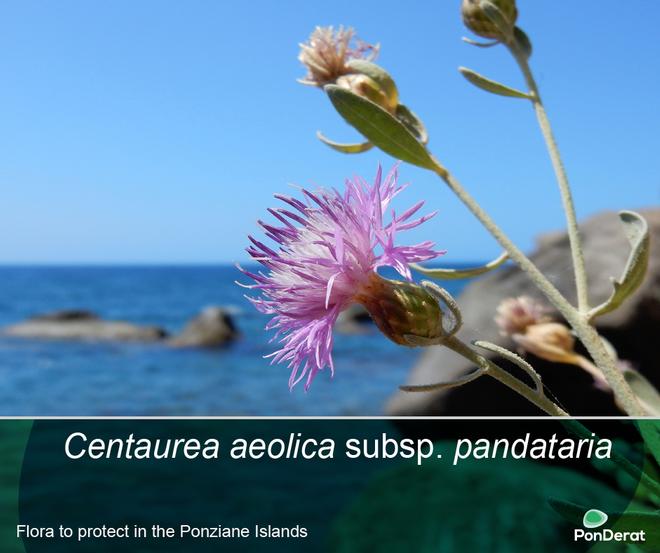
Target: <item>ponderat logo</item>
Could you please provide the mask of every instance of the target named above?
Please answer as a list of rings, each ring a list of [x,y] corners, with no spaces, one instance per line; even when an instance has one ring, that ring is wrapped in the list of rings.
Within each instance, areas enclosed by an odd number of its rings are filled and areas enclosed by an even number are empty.
[[[611,529],[607,528],[600,530],[595,530],[605,524],[608,520],[608,515],[603,511],[596,509],[590,509],[584,513],[582,524],[583,523],[584,528],[576,528],[574,531],[574,541],[597,542],[607,542],[611,541],[620,542],[644,542],[646,538],[644,530],[636,531],[616,532]]]
[[[603,525],[608,519],[608,515],[605,513],[597,509],[591,509],[585,513],[583,519],[583,527],[590,529],[597,528]]]

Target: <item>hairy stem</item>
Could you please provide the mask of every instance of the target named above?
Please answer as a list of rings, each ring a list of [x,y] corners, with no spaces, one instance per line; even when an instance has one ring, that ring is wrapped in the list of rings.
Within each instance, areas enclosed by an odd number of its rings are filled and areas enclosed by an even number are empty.
[[[539,91],[538,86],[533,75],[526,55],[513,43],[508,45],[524,76],[530,93],[540,128],[548,150],[559,187],[564,211],[566,216],[568,233],[574,269],[579,312],[585,313],[589,310],[586,269],[575,209],[567,174],[544,106]]]
[[[450,336],[442,344],[474,363],[488,375],[496,379],[528,400],[542,410],[552,416],[568,416],[568,413],[562,409],[544,395],[539,393],[485,357],[476,352],[455,336]]]
[[[598,367],[602,371],[622,406],[629,415],[642,416],[646,414],[618,369],[615,360],[604,345],[598,333],[588,320],[589,305],[586,268],[575,208],[567,175],[537,84],[530,67],[527,56],[515,42],[511,42],[507,45],[519,66],[527,83],[539,125],[548,150],[559,187],[565,214],[575,277],[578,305],[578,313],[572,313],[570,317],[561,311],[589,352]]]
[[[598,440],[598,436],[591,432],[578,420],[569,418],[569,414],[556,404],[545,396],[516,378],[493,362],[476,352],[454,335],[445,339],[442,344],[467,359],[483,370],[485,374],[491,376],[522,396],[542,410],[551,416],[564,417],[562,423],[568,431],[580,438]],[[611,457],[610,461],[618,466],[623,470],[636,482],[640,482],[648,489],[657,494],[660,494],[660,483],[652,478],[625,457],[614,450]]]
[[[450,336],[442,344],[470,361],[483,370],[485,374],[494,378],[524,397],[540,409],[552,416],[569,417],[568,413],[548,398],[519,380],[490,360],[480,355],[455,336]],[[657,494],[660,494],[660,483],[653,479],[622,455],[615,450],[612,454],[610,461],[617,465],[629,475],[636,482],[640,482],[648,489]],[[566,419],[561,422],[568,431],[582,438],[598,440],[598,436],[590,432],[580,421],[573,419]]]
[[[434,170],[462,202],[475,216],[490,233],[502,246],[513,260],[524,270],[528,273],[531,279],[548,297],[557,308],[562,312],[574,309],[558,290],[534,264],[506,235],[451,173],[436,160]]]
[[[513,243],[448,170],[434,159],[435,163],[433,170],[448,186],[508,253],[511,259],[517,263],[529,276],[533,282],[564,317],[574,330],[609,383],[621,406],[630,416],[642,416],[646,414],[640,405],[599,335],[586,319],[586,315],[582,314],[571,305],[557,289],[526,255]]]

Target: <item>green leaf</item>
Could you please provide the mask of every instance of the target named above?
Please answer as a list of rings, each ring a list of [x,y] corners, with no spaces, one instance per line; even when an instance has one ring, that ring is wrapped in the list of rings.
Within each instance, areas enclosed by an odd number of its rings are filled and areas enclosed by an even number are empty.
[[[637,424],[643,439],[646,447],[656,460],[659,466],[660,464],[660,420],[654,419],[643,419],[637,421]]]
[[[335,85],[326,85],[324,89],[335,107],[345,120],[368,139],[373,144],[392,156],[403,161],[428,169],[434,169],[436,165],[432,158],[426,149],[406,127],[406,126],[385,110],[376,104],[355,94],[348,90]]]
[[[356,143],[339,143],[332,141],[326,137],[319,131],[317,131],[317,138],[322,142],[337,151],[348,154],[361,153],[369,150],[374,146],[370,142]]]
[[[615,532],[638,532],[643,530],[645,533],[645,541],[640,544],[645,551],[656,551],[660,544],[660,514],[652,512],[636,511],[627,511],[625,512],[606,512],[609,520],[613,522],[609,527]],[[563,517],[578,527],[582,526],[582,520],[585,512],[590,511],[588,507],[565,501],[552,498],[549,501],[551,507]]]
[[[533,50],[531,42],[527,34],[523,30],[518,27],[514,27],[514,39],[519,50],[524,53],[528,60],[531,56]]]
[[[640,403],[647,413],[652,416],[660,417],[660,394],[652,384],[640,373],[632,369],[626,369],[623,374],[624,378],[630,387]],[[658,452],[659,456],[658,461],[660,464],[660,437],[659,435]],[[660,425],[657,430],[660,432]]]
[[[471,83],[481,89],[491,93],[503,96],[526,99],[531,99],[530,95],[524,92],[512,88],[487,78],[465,67],[459,67],[459,70],[464,77]]]
[[[502,265],[508,258],[508,254],[504,251],[499,257],[482,266],[462,269],[427,268],[417,264],[410,264],[411,268],[432,278],[440,280],[451,280],[471,278],[479,276],[488,272]]]
[[[428,134],[424,125],[417,115],[406,106],[402,104],[398,104],[396,108],[395,117],[409,129],[413,134],[422,144],[426,144],[428,141]]]
[[[617,308],[631,295],[636,291],[643,281],[648,267],[650,243],[648,227],[647,223],[643,217],[637,213],[630,211],[620,211],[619,216],[624,226],[624,231],[631,246],[631,251],[623,274],[619,280],[612,279],[614,289],[609,299],[599,306],[591,310],[588,316],[590,320],[598,316],[611,312]]]
[[[378,65],[369,61],[358,59],[354,59],[349,61],[346,65],[357,72],[365,75],[377,83],[386,97],[389,103],[393,106],[398,105],[398,90],[395,82],[388,72]]]

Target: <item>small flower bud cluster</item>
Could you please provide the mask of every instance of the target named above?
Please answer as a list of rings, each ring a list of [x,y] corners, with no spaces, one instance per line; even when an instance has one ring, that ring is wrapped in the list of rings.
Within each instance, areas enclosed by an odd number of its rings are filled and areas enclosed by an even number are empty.
[[[520,346],[525,350],[545,360],[556,362],[576,364],[577,355],[574,351],[575,340],[569,329],[563,324],[553,321],[548,315],[549,310],[546,306],[527,296],[506,299],[498,306],[496,320],[502,335],[509,336]]]
[[[575,352],[575,339],[569,328],[564,324],[554,321],[548,316],[549,310],[546,306],[527,296],[522,296],[503,300],[498,307],[495,319],[502,335],[510,337],[521,349],[547,361],[575,365],[586,371],[593,377],[595,387],[604,391],[611,391],[610,386],[601,371],[593,363],[583,356]]]

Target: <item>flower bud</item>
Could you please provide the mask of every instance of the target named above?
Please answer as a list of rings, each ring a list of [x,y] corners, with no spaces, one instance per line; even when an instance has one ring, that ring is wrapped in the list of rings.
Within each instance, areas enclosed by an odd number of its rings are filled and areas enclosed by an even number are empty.
[[[373,272],[367,283],[363,285],[355,296],[355,300],[364,306],[380,330],[389,338],[399,345],[411,346],[404,336],[411,335],[432,339],[443,337],[442,320],[442,312],[436,300],[422,287],[411,282],[395,281],[385,279]]]
[[[490,19],[481,6],[481,0],[463,0],[461,10],[463,21],[466,27],[477,35],[488,38],[503,40],[507,38],[494,22]],[[488,0],[499,9],[505,22],[513,29],[518,15],[515,0]]]
[[[389,97],[383,89],[376,81],[366,75],[357,73],[346,75],[339,78],[336,83],[337,85],[347,89],[358,95],[363,97],[375,103],[391,113],[394,113],[398,104],[398,96],[393,98]]]
[[[522,348],[540,358],[553,362],[577,364],[577,355],[574,351],[575,343],[575,339],[568,328],[564,324],[553,322],[535,324],[528,326],[524,334],[514,334],[512,337]]]

